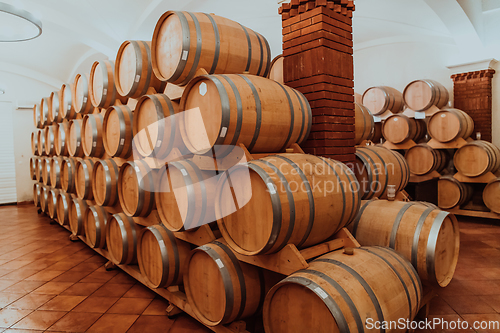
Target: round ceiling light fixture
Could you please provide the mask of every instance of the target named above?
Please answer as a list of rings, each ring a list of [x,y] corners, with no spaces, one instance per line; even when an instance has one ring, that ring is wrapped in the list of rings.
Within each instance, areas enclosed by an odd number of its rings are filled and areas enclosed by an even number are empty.
[[[30,40],[36,38],[42,34],[42,22],[31,13],[23,9],[21,9],[6,3],[0,2],[0,42],[17,42]]]

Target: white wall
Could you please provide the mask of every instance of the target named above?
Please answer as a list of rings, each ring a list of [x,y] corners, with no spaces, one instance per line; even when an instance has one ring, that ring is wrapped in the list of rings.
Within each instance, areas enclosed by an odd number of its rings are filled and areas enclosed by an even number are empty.
[[[492,142],[498,147],[500,147],[500,62],[497,62],[494,68],[496,72],[493,77],[492,84]]]

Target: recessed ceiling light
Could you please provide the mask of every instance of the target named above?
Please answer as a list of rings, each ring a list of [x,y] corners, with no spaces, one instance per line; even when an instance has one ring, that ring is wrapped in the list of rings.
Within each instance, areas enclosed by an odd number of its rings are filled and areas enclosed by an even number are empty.
[[[1,2],[0,3],[0,42],[16,42],[30,40],[40,36],[42,32],[42,24],[41,20],[31,13],[23,9]]]

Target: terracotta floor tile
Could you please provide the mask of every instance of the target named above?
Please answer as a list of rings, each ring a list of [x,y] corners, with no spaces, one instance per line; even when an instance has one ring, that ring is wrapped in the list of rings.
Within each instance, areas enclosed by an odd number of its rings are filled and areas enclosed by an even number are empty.
[[[81,280],[81,282],[92,283],[101,283],[103,284],[107,282],[113,278],[119,272],[115,271],[112,271],[108,272],[94,272],[90,274]]]
[[[70,261],[60,261],[46,268],[52,270],[57,270],[66,271],[71,269],[77,265],[78,264]]]
[[[48,311],[44,311],[36,310],[17,323],[12,328],[28,329],[39,330],[46,330],[66,314],[66,312]]]
[[[24,267],[19,269],[15,270],[10,273],[3,276],[2,275],[2,280],[7,279],[15,280],[20,281],[25,279],[41,271],[41,269],[30,269],[29,267],[25,268]]]
[[[97,320],[97,322],[92,325],[87,332],[92,333],[104,333],[102,332],[111,333],[125,333],[132,326],[139,316],[137,315],[110,314],[109,314],[105,314]]]
[[[174,320],[170,319],[166,316],[146,316],[144,315],[139,317],[129,330],[128,329],[127,333],[133,333],[156,332],[169,332],[169,330],[172,326],[174,324]]]
[[[76,271],[93,272],[97,269],[103,265],[99,263],[90,263],[82,262],[72,268],[71,271]]]
[[[20,298],[24,296],[24,294],[22,293],[12,293],[0,292],[0,308],[3,308],[19,299]]]
[[[152,300],[151,299],[133,298],[120,298],[106,313],[119,314],[142,314],[144,310],[148,307]]]
[[[135,284],[136,282],[136,280],[127,274],[123,272],[120,272],[110,280],[109,279],[109,283],[116,284]]]
[[[70,311],[83,301],[87,297],[83,296],[65,296],[59,295],[49,301],[39,308],[39,310],[58,311],[66,311],[66,312]]]
[[[61,293],[68,288],[74,284],[70,282],[48,282],[39,288],[33,291],[33,293],[44,294],[54,294],[56,295]]]
[[[461,283],[465,288],[469,290],[471,294],[476,295],[500,295],[500,281],[482,280],[468,280],[464,281],[461,281]]]
[[[69,270],[55,278],[51,281],[58,282],[71,282],[75,283],[78,282],[90,273],[85,271],[75,271]]]
[[[493,308],[496,312],[500,313],[500,295],[489,295],[485,296],[481,296],[480,298],[486,303]]]
[[[62,295],[66,295],[83,296],[88,296],[92,294],[97,290],[104,284],[102,283],[88,283],[78,282],[73,285],[60,294]]]
[[[20,309],[31,310],[35,310],[56,296],[54,295],[32,294],[28,294],[23,297],[9,305],[8,308]]]
[[[74,332],[84,332],[90,328],[99,318],[102,315],[95,313],[85,313],[85,314],[70,312],[63,317],[48,329],[48,331]]]
[[[48,260],[44,258],[35,261],[30,264],[29,267],[33,269],[45,269],[55,264],[56,262],[57,261]]]
[[[116,284],[106,283],[93,294],[91,295],[93,296],[104,297],[122,297],[128,290],[132,288],[133,285],[121,284]]]
[[[210,330],[192,318],[186,315],[181,315],[176,318],[174,323],[171,327],[169,333],[207,333],[211,332]]]
[[[169,304],[166,300],[157,298],[153,300],[143,313],[143,315],[156,315],[165,316],[166,314],[166,310]]]
[[[28,315],[32,312],[31,310],[27,310],[7,309],[4,309],[0,310],[0,327],[7,328],[11,327],[13,325],[20,320]]]
[[[101,265],[105,264],[108,260],[99,255],[95,254],[94,255],[86,260],[85,259],[85,263],[100,263]]]
[[[43,270],[39,272],[25,279],[25,280],[30,281],[50,281],[54,279],[56,277],[64,273],[65,271],[64,271]]]
[[[477,271],[479,274],[490,280],[500,280],[500,267],[495,267],[497,268],[478,268]]]
[[[18,293],[22,293],[26,294],[31,292],[36,289],[45,284],[45,282],[41,281],[28,281],[24,280],[17,283],[4,290],[4,292]]]
[[[148,288],[139,283],[135,285],[126,293],[125,293],[123,297],[126,298],[147,298],[152,299],[156,297],[156,293],[155,293]]]
[[[497,313],[492,307],[487,304],[483,302],[479,296],[468,295],[466,296],[444,296],[444,300],[460,315],[465,314],[486,314]]]
[[[77,312],[100,313],[104,313],[110,309],[112,305],[116,303],[120,299],[117,297],[99,297],[91,296],[87,298],[75,308],[71,312]]]
[[[7,269],[18,269],[23,267],[33,262],[33,260],[12,260],[0,266],[0,268]]]

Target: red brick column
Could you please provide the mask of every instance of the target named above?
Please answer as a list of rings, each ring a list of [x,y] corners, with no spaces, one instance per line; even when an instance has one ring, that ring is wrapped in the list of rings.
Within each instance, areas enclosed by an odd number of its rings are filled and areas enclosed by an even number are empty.
[[[475,127],[473,137],[475,140],[476,133],[480,131],[482,140],[491,142],[492,138],[492,79],[495,71],[491,69],[457,74],[451,76],[454,82],[454,107],[462,110],[468,113],[474,121]]]
[[[310,135],[306,143],[302,145],[304,150],[309,153],[332,158],[346,163],[354,161],[354,86],[352,24],[352,13],[354,9],[354,0],[293,0],[288,4],[283,4],[279,11],[282,16],[283,34],[284,78],[286,84],[302,92],[310,102],[313,116],[313,123]]]

